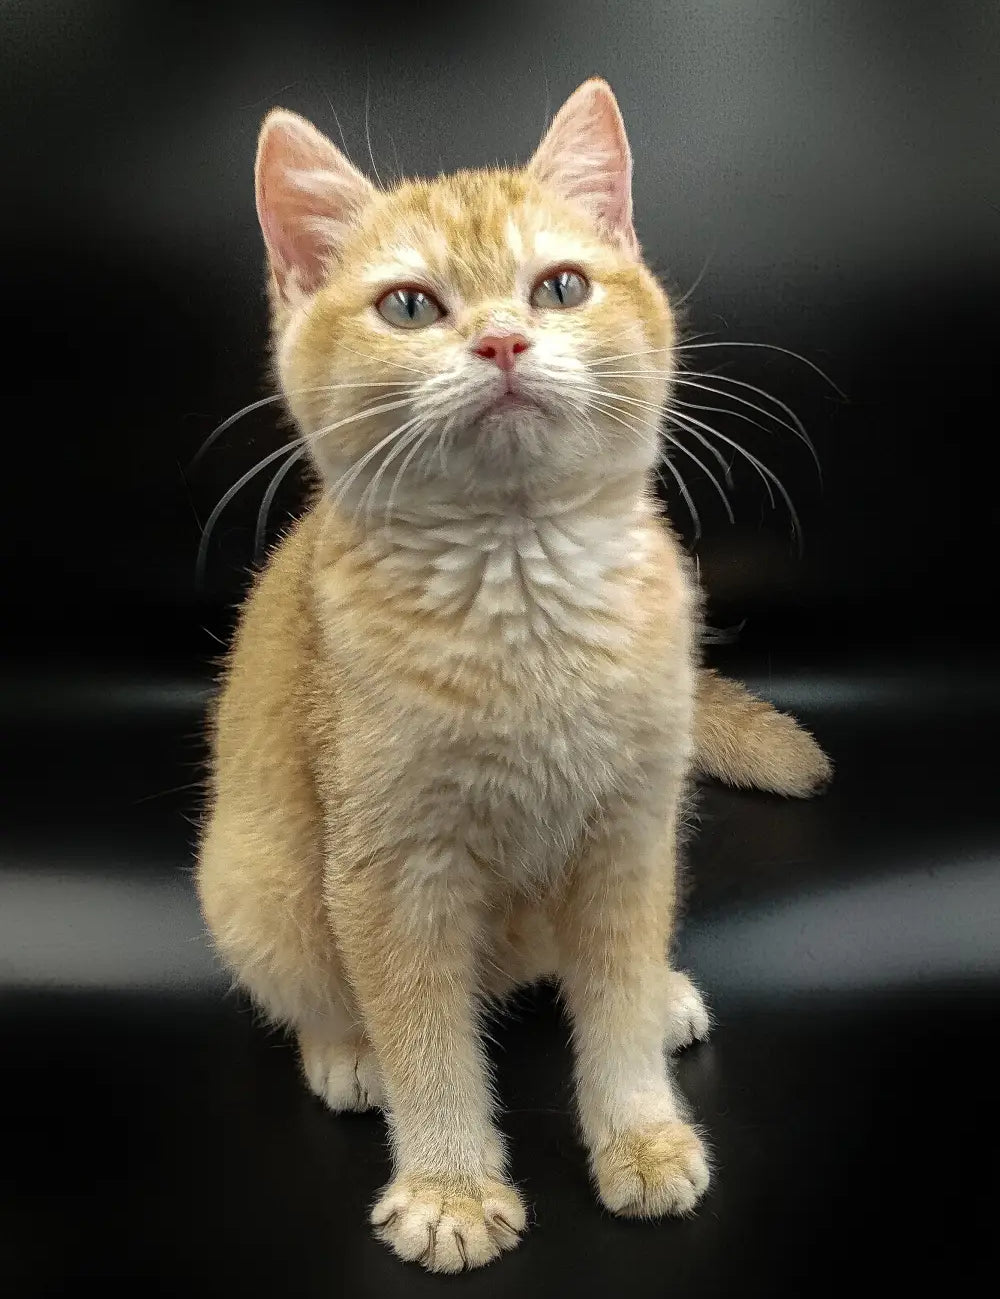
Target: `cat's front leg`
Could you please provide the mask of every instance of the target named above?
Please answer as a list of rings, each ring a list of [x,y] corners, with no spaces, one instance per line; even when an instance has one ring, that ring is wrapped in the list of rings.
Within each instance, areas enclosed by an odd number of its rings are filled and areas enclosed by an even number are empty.
[[[666,964],[674,902],[676,793],[665,802],[659,797],[622,805],[611,811],[572,874],[560,913],[561,977],[573,1027],[580,1122],[600,1196],[608,1208],[623,1215],[649,1217],[690,1212],[709,1184],[709,1170],[702,1142],[686,1120],[666,1068],[663,1008],[672,1000],[674,974]]]
[[[479,870],[461,849],[438,845],[385,856],[348,871],[331,868],[327,886],[328,905],[339,945],[380,1067],[388,1103],[395,1172],[370,1216],[377,1234],[401,1257],[437,1271],[455,1271],[484,1264],[516,1244],[527,1220],[519,1195],[506,1179],[503,1141],[493,1122],[490,1088],[477,1023],[477,959],[484,921],[483,881]]]

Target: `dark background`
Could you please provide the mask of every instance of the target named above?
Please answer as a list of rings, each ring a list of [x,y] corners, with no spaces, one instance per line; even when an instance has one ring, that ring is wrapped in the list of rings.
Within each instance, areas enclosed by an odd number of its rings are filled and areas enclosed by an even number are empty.
[[[0,966],[8,1244],[0,1255],[13,1295],[63,1294],[86,1278],[133,1293],[410,1294],[444,1285],[397,1264],[366,1236],[362,1210],[387,1172],[375,1121],[329,1119],[297,1083],[291,1052],[230,998],[203,941],[189,878],[206,687],[250,568],[262,477],[240,494],[215,532],[204,583],[194,577],[200,527],[223,491],[285,436],[271,407],[240,420],[194,469],[190,460],[217,422],[268,392],[262,255],[250,179],[258,122],[274,103],[302,111],[366,165],[390,175],[527,159],[556,106],[588,74],[604,74],[616,89],[635,150],[637,227],[652,263],[686,303],[689,328],[713,341],[779,344],[822,366],[845,399],[802,363],[761,349],[701,349],[697,365],[764,387],[796,410],[817,444],[825,483],[790,432],[719,418],[784,480],[803,522],[803,556],[753,473],[735,468],[734,527],[705,478],[689,475],[704,530],[696,548],[715,626],[743,630],[717,658],[810,720],[837,760],[838,780],[826,800],[802,806],[712,789],[704,795],[681,958],[703,981],[720,1017],[716,1039],[681,1062],[680,1080],[715,1139],[718,1185],[694,1223],[641,1227],[613,1222],[594,1207],[569,1117],[563,1030],[544,995],[498,1032],[515,1170],[537,1208],[538,1225],[516,1257],[462,1284],[480,1292],[613,1285],[648,1294],[808,1294],[882,1278],[920,1293],[983,1255],[980,1214],[995,1205],[983,1036],[996,1021],[1000,908],[997,869],[994,481],[991,475],[1000,259],[1000,8],[993,3],[769,2],[462,4],[36,3],[0,8],[1,226],[6,314],[3,533],[6,558],[2,741],[6,790],[0,878]],[[272,534],[299,499],[294,483],[273,512]],[[683,504],[670,495],[670,513],[693,542]]]

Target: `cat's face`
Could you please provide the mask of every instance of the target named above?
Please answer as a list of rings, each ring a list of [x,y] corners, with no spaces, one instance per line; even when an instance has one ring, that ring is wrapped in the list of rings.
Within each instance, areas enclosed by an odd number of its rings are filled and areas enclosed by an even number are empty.
[[[349,509],[363,505],[369,518],[388,508],[409,510],[427,502],[494,500],[576,490],[648,469],[659,453],[657,429],[671,374],[672,320],[665,296],[637,255],[631,227],[627,146],[614,103],[604,83],[588,83],[562,111],[530,167],[523,172],[468,172],[376,192],[329,143],[299,120],[278,113],[278,162],[266,127],[258,169],[258,200],[273,269],[277,360],[282,387],[330,492]],[[586,173],[587,149],[597,165]]]

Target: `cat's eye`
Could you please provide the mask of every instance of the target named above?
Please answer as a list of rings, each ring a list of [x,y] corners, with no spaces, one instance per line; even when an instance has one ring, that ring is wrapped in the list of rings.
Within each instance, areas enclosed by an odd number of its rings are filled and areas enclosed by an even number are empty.
[[[569,268],[565,268],[546,273],[536,284],[532,292],[530,300],[532,305],[539,308],[560,309],[572,308],[581,304],[589,296],[590,286],[585,276],[579,271]]]
[[[441,319],[445,314],[444,309],[432,295],[418,288],[403,286],[388,291],[376,302],[376,308],[384,320],[397,327],[407,329],[419,329],[430,325]]]

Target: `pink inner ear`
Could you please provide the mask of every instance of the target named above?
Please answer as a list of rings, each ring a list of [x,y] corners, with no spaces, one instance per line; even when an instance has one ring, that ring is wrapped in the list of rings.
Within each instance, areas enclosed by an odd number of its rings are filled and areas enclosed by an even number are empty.
[[[322,249],[318,237],[309,230],[310,207],[299,200],[295,191],[288,188],[282,176],[274,176],[272,168],[264,168],[258,182],[258,201],[261,224],[275,274],[281,280],[294,270],[302,287],[310,290],[321,277],[323,266]]]
[[[335,256],[355,214],[373,194],[373,187],[331,142],[302,117],[277,109],[265,121],[259,143],[256,173],[257,209],[276,285],[287,300],[316,291],[321,286],[331,258]]]
[[[594,79],[583,84],[561,108],[530,164],[530,170],[542,181],[570,200],[587,209],[600,226],[618,238],[632,251],[638,250],[632,220],[632,158],[623,122],[615,97],[605,82]]]

